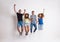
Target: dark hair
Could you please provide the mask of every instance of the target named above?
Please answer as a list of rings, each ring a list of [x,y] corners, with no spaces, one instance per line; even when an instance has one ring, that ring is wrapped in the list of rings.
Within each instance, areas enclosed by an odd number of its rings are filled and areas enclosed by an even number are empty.
[[[44,17],[44,14],[43,13],[40,13],[39,12],[38,17],[42,18]],[[41,14],[41,17],[40,16]]]
[[[31,11],[34,12],[34,11],[35,10]]]
[[[26,12],[24,17],[26,18],[29,18],[29,14],[27,13]],[[28,15],[28,17],[25,16]]]

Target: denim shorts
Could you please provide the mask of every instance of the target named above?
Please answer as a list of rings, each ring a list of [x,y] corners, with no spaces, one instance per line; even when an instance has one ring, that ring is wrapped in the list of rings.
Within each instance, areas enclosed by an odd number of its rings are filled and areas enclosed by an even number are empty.
[[[23,27],[23,21],[18,21],[18,25],[17,23],[18,27],[21,27],[19,26]]]
[[[25,23],[24,21],[24,26],[30,26],[30,23]]]

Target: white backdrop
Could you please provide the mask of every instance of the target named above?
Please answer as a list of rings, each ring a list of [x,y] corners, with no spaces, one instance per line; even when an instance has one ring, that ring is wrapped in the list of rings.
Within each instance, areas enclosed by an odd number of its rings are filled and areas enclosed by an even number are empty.
[[[60,42],[60,11],[59,13],[60,9],[60,0],[0,0],[0,42],[10,42],[8,41],[13,42],[25,42],[23,41],[28,42]],[[38,13],[42,12],[43,7],[45,9],[45,13],[44,16],[45,14],[44,21],[44,30],[42,31],[38,31],[34,34],[30,35],[26,37],[25,36],[23,37],[16,37],[15,33],[16,29],[16,23],[17,23],[16,19],[16,15],[13,14],[15,14],[13,9],[13,5],[16,4],[16,9],[18,12],[18,9],[22,9],[22,13],[24,8],[25,9],[26,9],[29,14],[31,15],[31,11],[34,10],[35,10],[35,14],[38,15]],[[15,38],[16,38],[16,39],[15,40]]]

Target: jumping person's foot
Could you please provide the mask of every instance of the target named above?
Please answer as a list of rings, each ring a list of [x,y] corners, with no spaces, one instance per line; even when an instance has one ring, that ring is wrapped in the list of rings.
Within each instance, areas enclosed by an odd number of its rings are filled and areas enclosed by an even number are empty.
[[[30,32],[32,33],[32,29]]]
[[[36,29],[32,32],[36,32],[37,29],[35,28]]]
[[[28,35],[28,33],[27,31],[25,35]]]
[[[37,32],[35,31],[37,30],[33,31],[33,32]]]
[[[18,33],[21,35],[22,35],[22,32]]]

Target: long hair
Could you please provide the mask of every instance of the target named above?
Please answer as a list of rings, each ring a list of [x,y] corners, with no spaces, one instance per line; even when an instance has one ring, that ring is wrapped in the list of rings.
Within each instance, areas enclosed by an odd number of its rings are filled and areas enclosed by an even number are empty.
[[[29,14],[27,13],[26,12],[24,18],[28,18],[29,18]],[[27,14],[27,17],[26,16]]]
[[[38,17],[43,18],[44,16],[44,14],[43,13],[39,13],[38,16]],[[41,15],[41,16],[40,17],[40,15]]]

